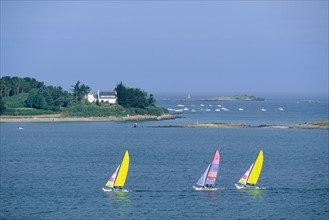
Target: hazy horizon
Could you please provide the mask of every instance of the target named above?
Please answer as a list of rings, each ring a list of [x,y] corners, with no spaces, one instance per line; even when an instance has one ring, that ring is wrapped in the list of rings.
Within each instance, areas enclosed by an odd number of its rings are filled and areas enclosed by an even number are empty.
[[[322,1],[199,1],[98,1],[94,2],[84,1],[1,1],[1,76],[32,77],[49,85],[60,86],[67,90],[78,81],[90,86],[92,91],[113,89],[121,81],[125,86],[139,88],[151,94],[177,93],[188,94],[202,94],[235,95],[243,93],[256,96],[290,95],[309,96],[328,96],[328,1]]]

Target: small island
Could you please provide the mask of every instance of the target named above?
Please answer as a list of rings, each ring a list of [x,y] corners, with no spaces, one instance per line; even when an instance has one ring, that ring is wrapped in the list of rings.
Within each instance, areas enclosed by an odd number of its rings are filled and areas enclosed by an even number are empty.
[[[265,99],[260,97],[258,97],[251,95],[243,94],[239,94],[241,95],[229,96],[221,96],[208,98],[202,99],[191,99],[189,95],[187,98],[180,99],[183,101],[192,101],[190,102],[197,101],[265,101]]]
[[[227,97],[223,96],[210,98],[206,99],[208,101],[263,101],[266,99],[250,95],[244,94],[240,94],[242,95],[237,95],[229,97]]]

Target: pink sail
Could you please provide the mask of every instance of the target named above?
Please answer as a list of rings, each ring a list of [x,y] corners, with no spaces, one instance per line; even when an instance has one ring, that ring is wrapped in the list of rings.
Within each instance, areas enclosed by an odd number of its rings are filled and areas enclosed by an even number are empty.
[[[214,185],[217,178],[219,164],[220,162],[220,156],[218,148],[215,153],[211,164],[209,164],[207,168],[197,182],[197,185],[203,186],[207,186],[207,185],[211,186]]]
[[[106,184],[106,186],[113,188],[114,183],[119,169],[120,165],[119,165],[108,181]]]
[[[217,178],[218,171],[220,160],[220,156],[218,148],[216,151],[209,170],[207,176],[205,183],[207,185],[214,185]]]
[[[239,181],[239,183],[246,185],[248,177],[249,177],[250,173],[250,171],[251,171],[254,164],[254,162],[250,167],[241,178]]]

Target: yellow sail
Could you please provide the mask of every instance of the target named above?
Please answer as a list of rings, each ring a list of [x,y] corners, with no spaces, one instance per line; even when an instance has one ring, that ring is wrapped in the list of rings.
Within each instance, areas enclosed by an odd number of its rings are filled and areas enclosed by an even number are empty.
[[[114,186],[118,187],[122,187],[124,186],[128,171],[129,167],[129,155],[128,150],[126,150],[117,175],[116,179],[114,183]]]
[[[247,184],[257,185],[256,184],[257,182],[261,172],[263,163],[263,152],[261,149],[260,151],[253,167],[250,173],[248,180],[247,179]]]

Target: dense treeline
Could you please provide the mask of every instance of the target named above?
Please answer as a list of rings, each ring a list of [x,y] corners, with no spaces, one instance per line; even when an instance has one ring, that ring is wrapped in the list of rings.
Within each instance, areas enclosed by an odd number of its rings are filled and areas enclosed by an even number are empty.
[[[27,98],[23,107],[27,107],[32,108],[59,111],[61,107],[67,107],[71,104],[75,102],[80,102],[86,94],[90,92],[90,87],[83,84],[81,86],[79,80],[72,88],[73,93],[69,93],[68,91],[64,91],[62,87],[47,86],[42,82],[37,81],[36,79],[27,77],[25,78],[13,77],[5,76],[0,79],[1,97],[7,97],[16,96],[22,94],[28,94]]]
[[[141,90],[137,88],[133,88],[125,87],[122,83],[118,84],[115,90],[117,93],[118,104],[126,108],[140,108],[144,109],[149,106],[154,106],[155,102],[155,99],[152,93],[148,98],[148,94],[144,91]]]
[[[106,114],[113,115],[119,114],[116,108],[110,109],[110,106],[101,108],[102,103],[96,102],[95,104],[91,104],[86,101],[86,95],[92,91],[90,87],[78,81],[75,85],[72,85],[71,92],[65,91],[62,87],[48,86],[41,82],[29,77],[23,78],[7,76],[0,78],[0,114],[18,115],[23,114],[32,114],[31,111],[22,112],[22,108],[42,110],[46,113],[53,112],[71,113],[75,115],[80,111],[79,116],[83,111],[83,115],[89,116],[93,115],[105,116]],[[126,87],[121,83],[114,89],[117,93],[117,105],[118,105],[125,109],[123,113],[120,109],[120,116],[126,112],[126,114],[151,114],[160,115],[168,112],[163,109],[155,106],[155,99],[152,94],[148,95],[146,92],[139,89]],[[91,105],[96,105],[93,107],[89,106]],[[75,106],[81,106],[78,108]],[[39,111],[33,111],[34,113]]]
[[[5,97],[17,95],[23,93],[28,93],[32,89],[38,89],[45,86],[43,82],[40,82],[33,78],[27,77],[23,78],[15,77],[3,76],[5,77],[0,78],[0,96]]]

